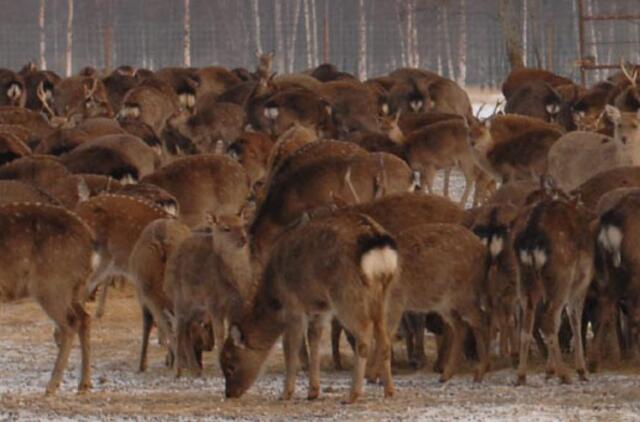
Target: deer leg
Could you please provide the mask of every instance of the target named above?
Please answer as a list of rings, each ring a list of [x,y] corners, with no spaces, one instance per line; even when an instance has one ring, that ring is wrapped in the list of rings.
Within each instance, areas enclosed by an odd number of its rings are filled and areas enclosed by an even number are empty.
[[[517,364],[518,356],[518,326],[516,314],[514,307],[510,305],[507,317],[507,326],[510,348],[511,361],[515,368]]]
[[[373,332],[373,325],[371,321],[366,321],[356,330],[351,331],[355,333],[356,341],[355,359],[352,374],[352,384],[349,396],[345,402],[347,404],[355,403],[362,394],[363,390],[366,365],[368,356],[370,352]]]
[[[217,349],[217,355],[220,355],[224,344],[226,331],[225,326],[224,319],[220,315],[220,313],[211,313],[211,320],[213,328],[214,340],[214,345]]]
[[[578,295],[578,297],[574,297],[570,303],[568,308],[569,318],[573,335],[574,343],[575,366],[580,380],[583,381],[587,381],[586,370],[586,366],[584,356],[584,348],[581,334],[582,328],[582,314],[584,299],[584,295]]]
[[[598,297],[597,312],[597,323],[596,323],[594,336],[592,343],[590,361],[590,370],[594,372],[598,371],[600,366],[601,356],[603,350],[605,337],[609,327],[611,318],[616,310],[615,302],[605,293]]]
[[[451,337],[450,346],[447,356],[447,360],[440,378],[438,382],[447,382],[452,376],[457,368],[462,350],[466,331],[466,327],[462,322],[457,315],[453,315],[449,321]]]
[[[78,392],[84,392],[92,388],[91,379],[90,357],[91,353],[90,344],[90,334],[91,320],[89,315],[81,304],[76,304],[74,305],[76,316],[78,319],[78,335],[81,348],[81,374],[78,386]]]
[[[326,322],[326,315],[321,315],[313,318],[310,322],[308,332],[308,337],[310,353],[309,360],[309,378],[308,399],[311,400],[318,398],[320,391],[320,346]]]
[[[449,197],[449,191],[450,177],[451,169],[452,168],[448,167],[444,169],[444,177],[443,190],[443,194],[445,197]]]
[[[563,304],[553,303],[546,309],[543,319],[542,328],[545,341],[549,350],[549,356],[547,360],[547,375],[554,373],[557,374],[562,384],[568,384],[571,382],[569,374],[563,362],[559,339],[559,333],[562,316]]]
[[[460,203],[463,207],[466,205],[471,189],[471,187],[473,183],[473,179],[471,174],[470,171],[463,171],[464,176],[465,180],[465,187],[462,195],[460,199]]]
[[[423,171],[423,175],[424,175],[423,179],[425,182],[425,192],[428,193],[433,194],[434,190],[433,189],[437,171],[436,171],[435,167],[429,166]]]
[[[424,334],[426,322],[424,314],[416,314],[415,317],[414,348],[410,363],[414,368],[418,369],[423,368],[426,362],[426,357],[424,343]]]
[[[478,364],[474,376],[474,382],[481,382],[490,365],[489,350],[488,346],[490,343],[490,317],[478,308],[473,309],[473,305],[470,305],[467,309],[467,311],[471,311],[464,320],[469,326],[475,339],[476,348],[478,356]],[[501,336],[503,335],[501,331]]]
[[[66,367],[71,349],[75,330],[67,324],[67,321],[59,321],[57,328],[59,334],[60,344],[58,349],[58,353],[51,377],[46,389],[45,395],[54,395],[60,384],[64,370]],[[66,314],[62,317],[66,320]]]
[[[343,370],[341,359],[340,348],[340,341],[341,335],[343,328],[337,319],[333,317],[331,324],[331,338],[332,356],[335,370]]]
[[[103,284],[102,289],[99,294],[97,307],[95,313],[95,318],[100,319],[104,314],[109,286],[113,281],[109,281],[104,283]]]
[[[305,322],[303,315],[287,315],[287,326],[283,338],[283,347],[285,360],[286,372],[282,397],[283,400],[289,400],[293,396],[295,389],[295,381],[299,367],[300,350],[304,341]]]
[[[522,385],[526,384],[526,376],[530,345],[531,340],[534,328],[535,317],[537,305],[537,299],[534,304],[531,298],[527,298],[525,306],[523,308],[523,314],[520,338],[520,354],[517,375],[517,385]]]
[[[379,352],[377,358],[378,363],[381,367],[382,375],[381,375],[384,387],[384,397],[392,397],[395,392],[391,369],[391,344],[385,319],[385,312],[382,312],[374,316],[374,321],[373,323],[376,342],[376,347]]]
[[[153,324],[153,317],[151,313],[148,308],[142,306],[142,319],[143,323],[142,332],[142,341],[139,364],[139,372],[145,372],[147,368],[147,353],[149,341],[150,334]]]

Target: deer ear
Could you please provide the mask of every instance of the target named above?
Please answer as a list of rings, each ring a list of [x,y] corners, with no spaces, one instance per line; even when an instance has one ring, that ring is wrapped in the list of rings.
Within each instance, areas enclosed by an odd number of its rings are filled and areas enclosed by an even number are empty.
[[[621,117],[621,113],[619,109],[612,105],[608,104],[606,105],[605,106],[605,111],[607,115],[608,118],[614,123],[620,122],[619,121]]]
[[[485,128],[490,129],[491,129],[492,122],[491,124],[491,119],[488,119],[484,120],[483,124]]]
[[[243,337],[242,333],[237,325],[234,325],[230,328],[229,337],[232,341],[235,347],[242,349],[246,347]]]

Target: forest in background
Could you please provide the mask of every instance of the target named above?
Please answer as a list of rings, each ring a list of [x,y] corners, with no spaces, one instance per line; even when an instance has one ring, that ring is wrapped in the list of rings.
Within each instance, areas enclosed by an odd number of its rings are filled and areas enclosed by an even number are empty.
[[[403,65],[431,69],[464,85],[498,86],[508,72],[501,9],[506,2],[510,6],[509,23],[519,34],[526,66],[545,68],[579,80],[577,0],[117,0],[0,0],[0,66],[17,69],[30,61],[64,75],[76,72],[86,65],[106,69],[123,64],[156,69],[167,66],[202,66],[219,64],[229,67],[255,67],[255,51],[276,51],[275,70],[282,73],[303,70],[328,61],[363,78],[381,75]],[[615,22],[597,21],[585,25],[586,52],[600,63],[617,63],[622,59],[637,63],[640,58],[640,20]],[[640,12],[640,0],[583,0],[588,14],[623,14]],[[607,74],[593,71],[590,77],[600,79]]]

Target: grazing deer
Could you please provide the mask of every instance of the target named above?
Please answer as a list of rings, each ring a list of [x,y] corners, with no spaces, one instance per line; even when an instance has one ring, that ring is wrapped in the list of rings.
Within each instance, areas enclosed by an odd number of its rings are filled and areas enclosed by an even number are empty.
[[[244,132],[226,150],[227,155],[236,160],[243,166],[250,180],[250,186],[255,187],[257,183],[263,182],[267,175],[268,169],[268,160],[275,143],[268,135],[256,132]]]
[[[356,338],[356,351],[351,390],[346,401],[353,404],[362,394],[366,363],[374,337],[377,345],[377,361],[384,363],[383,377],[386,397],[394,394],[390,363],[390,346],[386,317],[387,296],[396,279],[399,266],[395,242],[376,222],[361,214],[347,213],[341,215],[315,219],[297,226],[281,236],[266,265],[255,299],[242,319],[233,322],[219,359],[225,379],[225,393],[227,397],[239,397],[253,384],[277,339],[284,333],[284,344],[286,371],[283,399],[290,399],[294,393],[299,351],[303,340],[305,320],[308,316],[311,325],[309,382],[308,399],[316,399],[320,393],[319,374],[320,364],[319,345],[327,318],[332,313]]]
[[[243,216],[213,216],[212,225],[204,230],[198,229],[178,245],[175,252],[168,260],[165,281],[165,290],[170,293],[174,299],[174,314],[176,322],[176,373],[179,375],[186,362],[195,375],[200,375],[202,368],[191,344],[193,340],[189,329],[206,315],[212,321],[215,343],[220,351],[224,342],[227,322],[237,320],[255,293],[252,263]]]
[[[159,336],[168,347],[169,354],[173,359],[174,331],[172,327],[174,318],[174,299],[171,291],[165,288],[165,278],[167,271],[167,263],[180,244],[191,235],[191,231],[188,227],[174,219],[159,219],[148,224],[133,247],[129,260],[129,272],[136,289],[142,313],[142,344],[139,365],[139,371],[144,372],[147,366],[147,351],[150,332],[154,321],[158,328]],[[203,349],[211,349],[213,338],[208,333],[207,321],[200,321],[193,325],[191,334],[195,339],[200,341],[202,347],[193,351],[197,354]]]
[[[26,91],[23,77],[19,74],[11,70],[5,69],[0,69],[0,106],[25,107],[26,101]]]
[[[73,76],[62,80],[54,86],[53,103],[56,115],[65,117],[69,122],[78,123],[86,118],[102,116],[112,118],[113,114],[104,84],[96,76]]]
[[[0,302],[15,300],[29,296],[34,298],[55,324],[55,338],[59,349],[54,368],[46,390],[47,396],[57,391],[67,364],[74,336],[77,332],[80,341],[82,358],[78,391],[90,390],[90,318],[84,307],[86,284],[100,261],[100,257],[94,249],[92,230],[76,215],[61,207],[35,203],[14,203],[0,206],[0,242],[3,252],[0,258]]]
[[[557,182],[559,187],[565,191],[570,191],[576,188],[597,173],[617,167],[628,165],[638,165],[640,161],[640,112],[622,112],[614,106],[608,105],[604,108],[608,116],[614,123],[614,137],[588,132],[575,131],[562,136],[549,150],[548,159],[548,172]]]
[[[523,311],[519,350],[518,385],[525,384],[530,343],[539,306],[544,305],[539,315],[541,329],[548,351],[546,371],[548,377],[557,374],[562,383],[570,383],[570,377],[563,363],[558,338],[562,312],[566,307],[574,340],[575,365],[581,381],[586,379],[582,332],[582,313],[586,295],[593,273],[593,246],[590,226],[591,214],[578,204],[576,200],[555,199],[556,193],[548,185],[546,191],[535,195],[542,198],[521,211],[513,223],[514,248],[520,274],[520,300]]]

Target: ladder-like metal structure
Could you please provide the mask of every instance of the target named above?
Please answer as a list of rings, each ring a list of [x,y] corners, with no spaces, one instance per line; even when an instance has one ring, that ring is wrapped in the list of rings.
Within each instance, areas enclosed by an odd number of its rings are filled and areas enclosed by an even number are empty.
[[[579,51],[579,64],[581,76],[581,84],[585,87],[587,71],[601,69],[619,69],[620,63],[596,63],[593,57],[588,57],[586,50],[587,44],[585,40],[585,25],[597,21],[637,21],[640,25],[640,13],[630,13],[617,15],[613,14],[599,14],[589,15],[585,14],[585,0],[576,0],[578,12]],[[604,44],[594,40],[588,45]]]

